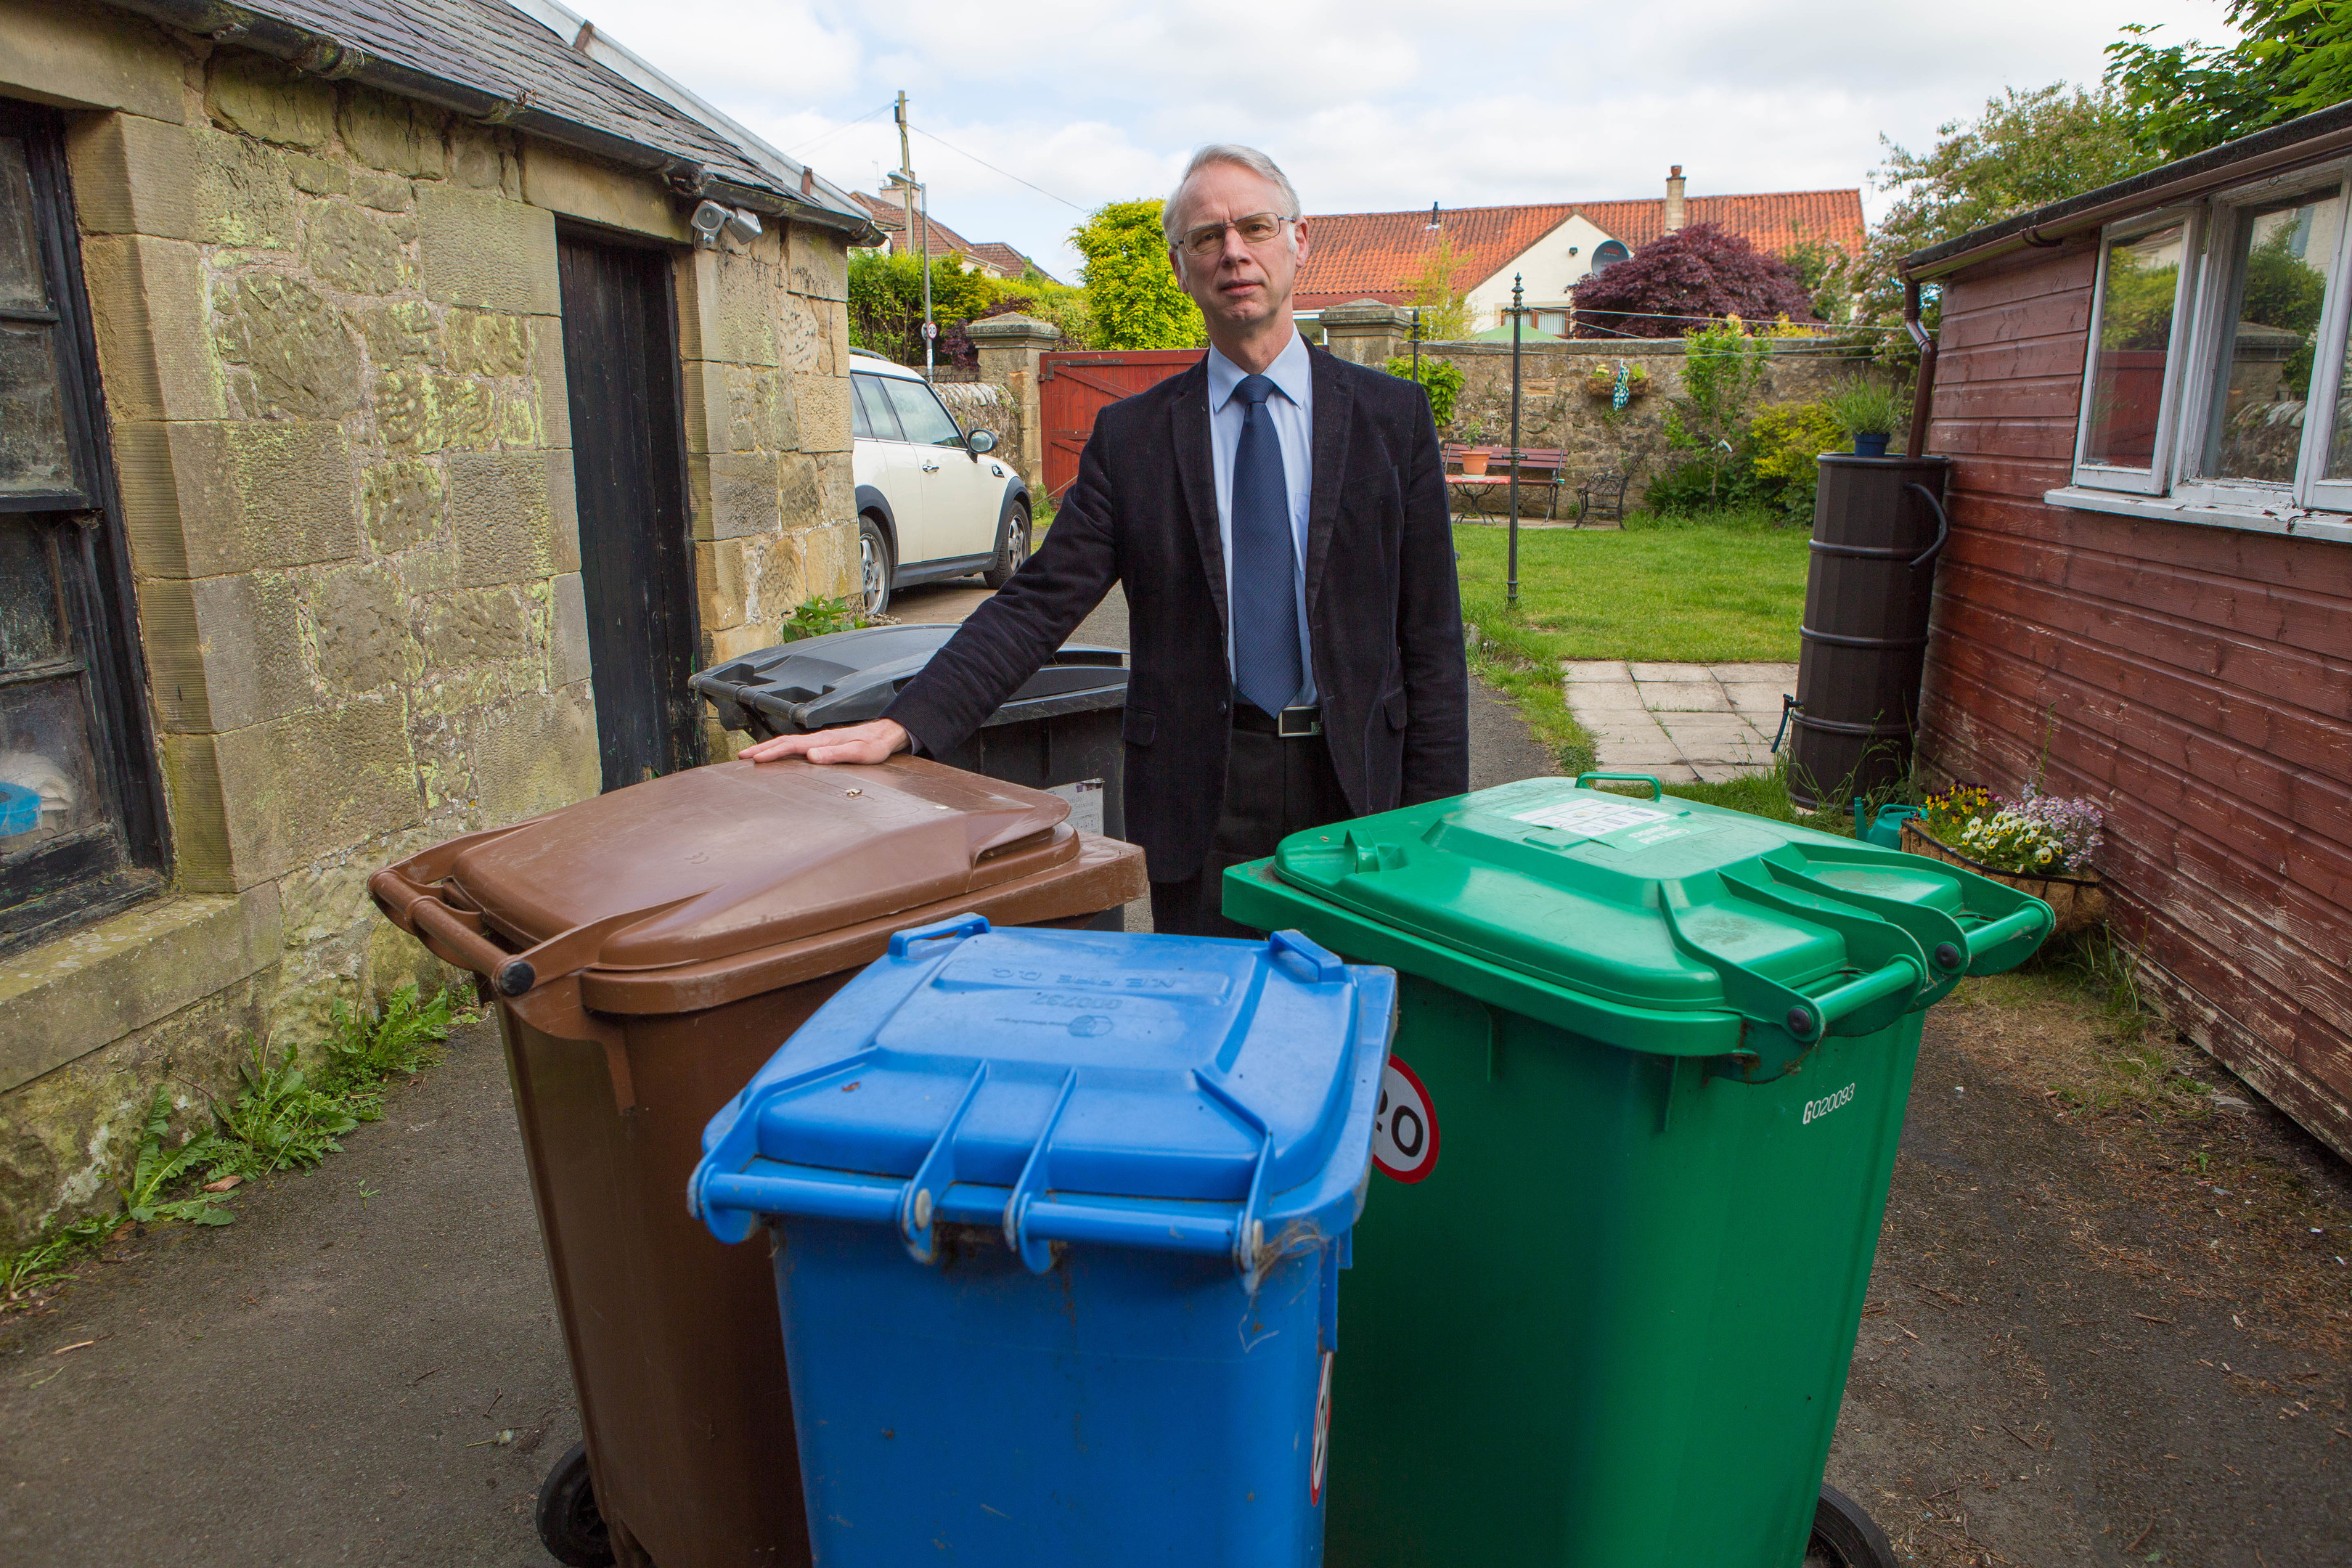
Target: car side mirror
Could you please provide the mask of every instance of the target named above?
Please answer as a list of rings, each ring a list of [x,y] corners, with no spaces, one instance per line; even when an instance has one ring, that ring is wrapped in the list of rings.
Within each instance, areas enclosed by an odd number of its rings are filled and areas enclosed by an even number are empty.
[[[976,457],[994,449],[998,439],[995,434],[986,429],[975,429],[967,436],[967,445],[971,453]]]

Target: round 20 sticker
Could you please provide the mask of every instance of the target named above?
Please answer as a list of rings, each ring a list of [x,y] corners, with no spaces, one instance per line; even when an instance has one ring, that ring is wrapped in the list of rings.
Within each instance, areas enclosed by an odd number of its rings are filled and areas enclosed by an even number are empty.
[[[1383,1173],[1400,1182],[1411,1184],[1425,1180],[1436,1167],[1440,1143],[1438,1122],[1430,1096],[1411,1068],[1393,1057],[1385,1066],[1380,1103],[1374,1123],[1372,1145],[1373,1163]]]

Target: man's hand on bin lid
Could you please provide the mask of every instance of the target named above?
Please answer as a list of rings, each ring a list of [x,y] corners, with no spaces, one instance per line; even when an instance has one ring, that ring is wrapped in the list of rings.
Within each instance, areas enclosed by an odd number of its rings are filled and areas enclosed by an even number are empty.
[[[894,720],[879,719],[866,723],[774,738],[740,751],[737,758],[758,763],[802,756],[817,764],[877,764],[911,744],[908,731]]]

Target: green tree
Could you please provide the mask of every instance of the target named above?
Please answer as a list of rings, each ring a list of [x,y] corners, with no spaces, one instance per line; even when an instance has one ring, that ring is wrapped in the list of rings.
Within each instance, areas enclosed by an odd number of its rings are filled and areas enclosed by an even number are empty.
[[[1164,349],[1197,346],[1206,342],[1205,326],[1198,308],[1183,291],[1171,268],[1161,226],[1162,201],[1156,199],[1108,203],[1071,233],[1071,241],[1086,258],[1082,271],[1091,324],[1090,346],[1100,349]]]
[[[1399,355],[1385,360],[1383,367],[1389,374],[1404,379],[1417,379],[1430,400],[1434,423],[1443,430],[1450,422],[1465,381],[1465,373],[1452,362],[1423,353],[1418,361],[1418,374],[1412,355]]]
[[[2265,127],[2352,98],[2352,0],[2231,0],[2226,19],[2242,34],[2235,45],[2209,45],[2194,41],[2162,46],[2153,41],[2159,26],[2126,24],[2124,38],[2108,47],[2107,83],[2134,114],[2142,149],[2159,159],[2185,157]]]
[[[848,270],[848,300],[852,342],[903,364],[919,365],[922,363],[923,268],[917,255],[872,252],[853,257]],[[984,311],[993,300],[989,279],[963,268],[961,258],[950,255],[933,258],[931,268],[932,318],[942,332]]]
[[[1899,194],[1870,237],[1858,271],[1856,317],[1863,321],[1890,324],[1900,318],[1904,289],[1896,267],[1904,256],[2006,218],[2136,174],[2161,160],[2139,142],[2136,114],[2118,94],[2056,83],[2027,92],[2011,89],[1988,100],[1982,114],[1973,121],[1949,121],[1939,127],[1933,148],[1917,153],[1882,138],[1888,156],[1873,178],[1880,189]]]
[[[1421,309],[1421,335],[1424,341],[1460,341],[1473,336],[1476,320],[1466,292],[1456,288],[1456,274],[1467,258],[1454,246],[1449,235],[1442,231],[1408,285],[1409,305]]]

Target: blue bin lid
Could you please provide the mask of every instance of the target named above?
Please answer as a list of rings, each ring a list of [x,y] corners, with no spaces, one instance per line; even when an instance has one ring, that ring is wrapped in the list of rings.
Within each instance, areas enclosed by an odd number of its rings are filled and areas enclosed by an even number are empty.
[[[745,1240],[762,1215],[797,1215],[897,1225],[919,1262],[934,1258],[938,1222],[998,1226],[1033,1270],[1051,1268],[1050,1242],[1077,1242],[1230,1255],[1249,1283],[1273,1258],[1343,1235],[1360,1210],[1380,1085],[1394,1021],[1394,972],[1346,964],[1297,932],[1278,931],[1263,942],[1034,929],[992,930],[982,916],[897,932],[887,952],[813,1016],[706,1131],[689,1204],[720,1240]]]

